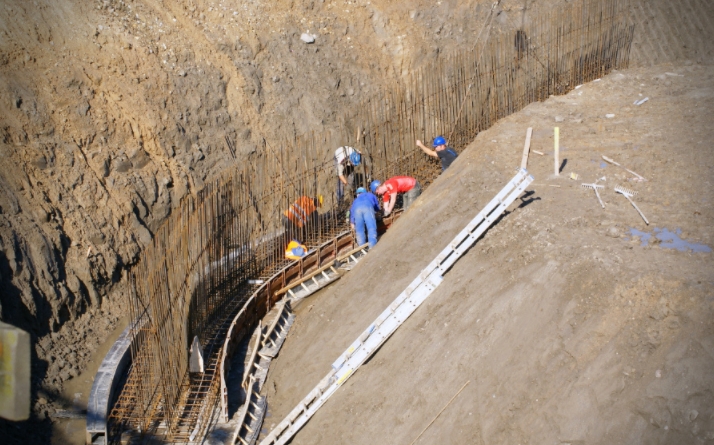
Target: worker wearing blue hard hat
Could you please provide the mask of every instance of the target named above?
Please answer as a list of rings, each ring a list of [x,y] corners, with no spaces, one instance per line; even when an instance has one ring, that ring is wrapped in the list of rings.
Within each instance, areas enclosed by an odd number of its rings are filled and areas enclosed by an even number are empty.
[[[425,146],[420,140],[416,140],[417,146],[428,155],[440,159],[443,171],[448,168],[458,155],[453,148],[447,146],[447,140],[442,136],[437,136],[433,142],[433,150]]]
[[[338,179],[337,186],[337,196],[338,202],[342,202],[345,194],[345,189],[352,189],[355,182],[356,171],[356,167],[362,164],[362,156],[360,152],[354,148],[349,146],[343,146],[336,149],[334,156],[334,160]]]
[[[365,188],[359,187],[356,191],[357,195],[350,209],[350,220],[351,226],[355,232],[357,244],[360,246],[368,242],[370,248],[377,244],[377,231],[376,214],[379,210],[379,202],[377,198],[373,193],[367,192]],[[367,237],[365,237],[365,229],[366,227]]]

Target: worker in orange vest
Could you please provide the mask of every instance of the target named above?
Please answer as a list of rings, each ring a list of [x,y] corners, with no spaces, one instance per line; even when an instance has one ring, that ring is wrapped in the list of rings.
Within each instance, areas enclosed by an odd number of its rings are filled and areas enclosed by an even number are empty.
[[[315,198],[311,198],[307,196],[300,196],[283,214],[283,225],[285,229],[285,235],[288,240],[296,239],[304,241],[307,236],[309,229],[316,224],[318,215],[318,208],[322,206],[323,200],[322,195]]]

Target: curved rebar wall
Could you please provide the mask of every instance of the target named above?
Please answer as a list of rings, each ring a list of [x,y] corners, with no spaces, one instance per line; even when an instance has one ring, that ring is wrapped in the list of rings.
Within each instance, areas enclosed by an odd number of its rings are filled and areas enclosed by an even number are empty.
[[[299,236],[312,249],[348,230],[345,214],[352,196],[339,202],[332,156],[337,146],[350,145],[360,149],[367,160],[357,172],[357,185],[366,185],[370,178],[385,179],[395,174],[415,176],[425,187],[441,172],[438,163],[415,148],[414,141],[444,134],[458,151],[497,120],[552,94],[563,94],[579,84],[595,79],[614,69],[627,67],[634,27],[624,21],[626,0],[584,0],[554,11],[512,33],[492,34],[481,49],[472,48],[413,74],[404,83],[369,100],[344,120],[343,134],[317,133],[289,140],[277,148],[266,144],[263,150],[227,172],[196,195],[185,198],[158,231],[131,275],[134,289],[129,300],[132,318],[147,317],[137,335],[142,335],[141,347],[132,349],[133,362],[127,380],[110,417],[113,439],[157,435],[174,442],[188,441],[212,413],[218,397],[222,348],[230,323],[242,309],[253,311],[246,324],[267,311],[274,302],[273,285],[266,287],[264,300],[251,299],[251,308],[243,306],[258,288],[251,280],[268,280],[291,263],[284,259],[283,213],[299,196],[325,197],[318,216]],[[188,373],[189,345],[196,335],[204,349],[206,371],[201,374]]]

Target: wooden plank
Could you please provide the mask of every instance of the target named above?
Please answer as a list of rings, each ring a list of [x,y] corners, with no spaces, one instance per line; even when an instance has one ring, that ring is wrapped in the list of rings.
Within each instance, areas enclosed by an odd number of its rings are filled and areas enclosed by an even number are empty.
[[[337,261],[342,261],[347,258],[363,249],[367,248],[368,247],[368,243],[362,244],[364,245],[359,246],[352,250],[341,255],[341,256],[337,258]]]
[[[529,155],[530,145],[532,133],[532,127],[527,128],[527,133],[524,147],[521,168],[526,169],[527,169],[528,155]]]

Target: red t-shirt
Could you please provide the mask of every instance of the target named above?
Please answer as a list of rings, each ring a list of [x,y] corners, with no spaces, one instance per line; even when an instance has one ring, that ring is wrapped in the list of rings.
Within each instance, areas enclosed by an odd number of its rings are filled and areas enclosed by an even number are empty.
[[[386,181],[385,181],[384,185],[387,189],[383,195],[384,202],[388,202],[390,199],[392,193],[404,193],[410,190],[414,187],[416,183],[416,179],[411,177],[405,176],[395,176]]]

